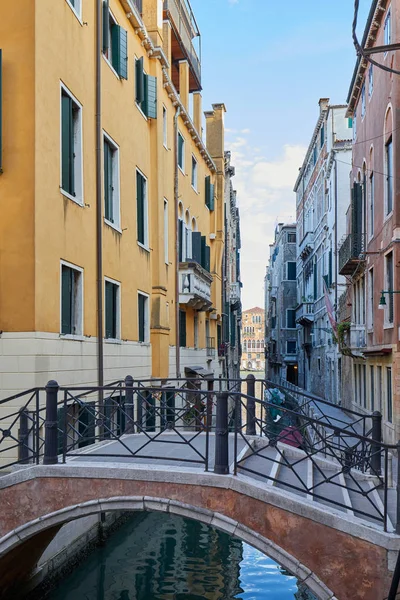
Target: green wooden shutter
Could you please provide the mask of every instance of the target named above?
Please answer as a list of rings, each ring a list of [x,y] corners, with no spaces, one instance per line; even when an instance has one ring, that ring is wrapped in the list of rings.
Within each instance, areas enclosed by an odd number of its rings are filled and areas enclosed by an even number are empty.
[[[128,62],[127,45],[127,31],[118,25],[114,24],[111,29],[112,37],[111,41],[112,43],[112,64],[114,68],[120,77],[124,79],[128,79],[128,71],[127,66]]]
[[[138,298],[138,311],[139,333],[139,341],[141,342],[145,342],[145,307],[146,297],[139,293]]]
[[[113,190],[114,192],[113,183],[113,151],[111,148],[109,143],[104,139],[104,183],[105,213],[105,217],[109,222],[114,222],[113,207]]]
[[[296,278],[296,263],[294,262],[288,262],[287,273],[287,279],[290,280],[295,280]]]
[[[64,334],[72,334],[72,308],[73,286],[73,273],[71,269],[62,265],[62,297],[61,301],[62,303],[61,332]]]
[[[106,53],[108,51],[110,42],[109,37],[109,0],[103,0],[102,22],[103,28],[103,53]]]
[[[145,95],[145,86],[143,66],[143,57],[136,60],[135,67],[135,83],[136,99],[136,103],[140,105],[144,101]]]
[[[0,175],[3,171],[3,155],[2,148],[3,144],[2,123],[2,51],[0,48]]]
[[[62,189],[71,195],[75,195],[74,184],[74,159],[73,152],[74,148],[73,137],[73,126],[72,99],[67,95],[63,93],[61,98],[62,106],[62,121],[61,125],[62,131]]]
[[[192,232],[192,260],[198,263],[199,264],[201,264],[201,233],[199,232]]]
[[[205,203],[209,210],[214,210],[215,206],[215,188],[214,184],[211,183],[211,178],[210,176],[206,176],[205,181]]]
[[[207,244],[206,246],[205,249],[205,269],[209,272],[211,271],[210,266],[210,248]]]
[[[146,84],[147,96],[146,100],[145,113],[148,118],[157,119],[157,78],[149,75],[146,75]]]
[[[137,191],[137,236],[138,242],[145,244],[144,227],[144,196],[145,190],[144,188],[145,184],[143,176],[137,171],[136,173]]]
[[[186,347],[186,312],[181,310],[179,312],[179,343],[180,347]]]
[[[184,141],[183,137],[179,132],[178,135],[178,164],[183,170],[184,164]]]
[[[201,266],[204,268],[206,268],[206,236],[201,236]]]
[[[328,261],[328,270],[329,288],[332,284],[333,282],[333,278],[332,259],[332,249],[329,250]]]
[[[178,221],[178,226],[179,246],[179,262],[183,262],[183,232],[184,226],[183,222],[180,218]]]
[[[105,320],[106,318],[105,328],[106,338],[116,338],[116,308],[117,310],[116,301],[116,286],[110,282],[106,281],[105,284]]]

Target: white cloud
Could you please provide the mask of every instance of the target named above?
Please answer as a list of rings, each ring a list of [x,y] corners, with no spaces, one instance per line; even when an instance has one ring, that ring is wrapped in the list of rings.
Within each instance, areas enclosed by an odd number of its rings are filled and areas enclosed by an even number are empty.
[[[232,162],[237,172],[232,182],[237,192],[241,221],[241,237],[242,241],[241,260],[241,270],[244,287],[242,297],[244,310],[256,305],[264,307],[263,282],[269,255],[269,244],[273,243],[275,227],[278,222],[295,222],[295,198],[293,188],[306,151],[305,147],[287,144],[281,148],[276,158],[272,160],[259,156],[260,148],[252,147],[246,139],[239,135],[227,147],[232,153]]]

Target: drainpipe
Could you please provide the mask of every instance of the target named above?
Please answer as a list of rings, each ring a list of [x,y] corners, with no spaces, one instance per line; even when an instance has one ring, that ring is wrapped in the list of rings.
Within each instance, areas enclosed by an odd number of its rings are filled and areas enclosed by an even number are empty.
[[[174,170],[174,203],[175,215],[176,237],[175,243],[176,251],[176,262],[175,285],[175,319],[176,323],[175,327],[176,343],[176,378],[181,378],[180,365],[180,340],[179,336],[180,332],[179,319],[179,221],[179,210],[178,206],[179,200],[179,182],[178,159],[178,119],[181,111],[180,106],[177,106],[174,118],[175,159]]]
[[[102,139],[101,122],[101,48],[102,26],[101,20],[102,10],[101,0],[97,0],[96,5],[96,114],[95,118],[96,122],[96,240],[97,262],[97,323],[98,387],[104,386],[104,366],[103,343],[103,282],[102,229],[102,220],[101,157],[101,143]],[[104,404],[103,397],[103,391],[99,391],[99,409],[102,413]]]

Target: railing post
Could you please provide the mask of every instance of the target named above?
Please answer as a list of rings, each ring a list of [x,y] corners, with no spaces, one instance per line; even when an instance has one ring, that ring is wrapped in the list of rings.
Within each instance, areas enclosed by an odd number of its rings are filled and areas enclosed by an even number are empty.
[[[28,412],[25,407],[20,410],[19,421],[19,464],[29,464],[29,448],[28,443],[29,439],[28,418]]]
[[[214,384],[214,380],[212,379],[208,379],[207,382],[207,387],[208,395],[207,393],[206,414],[206,425],[208,431],[212,426],[212,416],[213,398]]]
[[[246,435],[256,435],[256,429],[255,406],[255,379],[254,375],[250,374],[246,377],[247,387],[247,406],[246,410],[247,414]]]
[[[217,393],[216,431],[215,434],[215,461],[214,472],[218,474],[229,474],[229,468],[228,437],[229,436],[228,427],[228,392]]]
[[[381,475],[381,447],[380,445],[382,441],[382,416],[380,412],[376,411],[372,414],[372,438],[375,443],[371,443],[371,475]]]
[[[125,377],[125,389],[126,387],[125,396],[125,408],[126,418],[125,429],[125,433],[134,433],[134,410],[133,391],[134,381],[132,376],[129,375]]]
[[[46,386],[46,409],[45,432],[45,439],[43,464],[47,465],[56,464],[58,463],[58,432],[57,409],[57,399],[59,387],[58,383],[52,379]],[[63,434],[65,437],[66,433],[64,430]]]

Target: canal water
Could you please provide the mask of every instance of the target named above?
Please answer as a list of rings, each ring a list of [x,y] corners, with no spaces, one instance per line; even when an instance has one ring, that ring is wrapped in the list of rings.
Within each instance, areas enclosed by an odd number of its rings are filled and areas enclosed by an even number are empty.
[[[106,544],[96,550],[46,597],[52,600],[227,600],[235,599],[256,600],[317,600],[314,596],[292,576],[269,558],[238,540],[200,523],[174,515],[155,513],[136,513],[123,526],[108,539]]]

